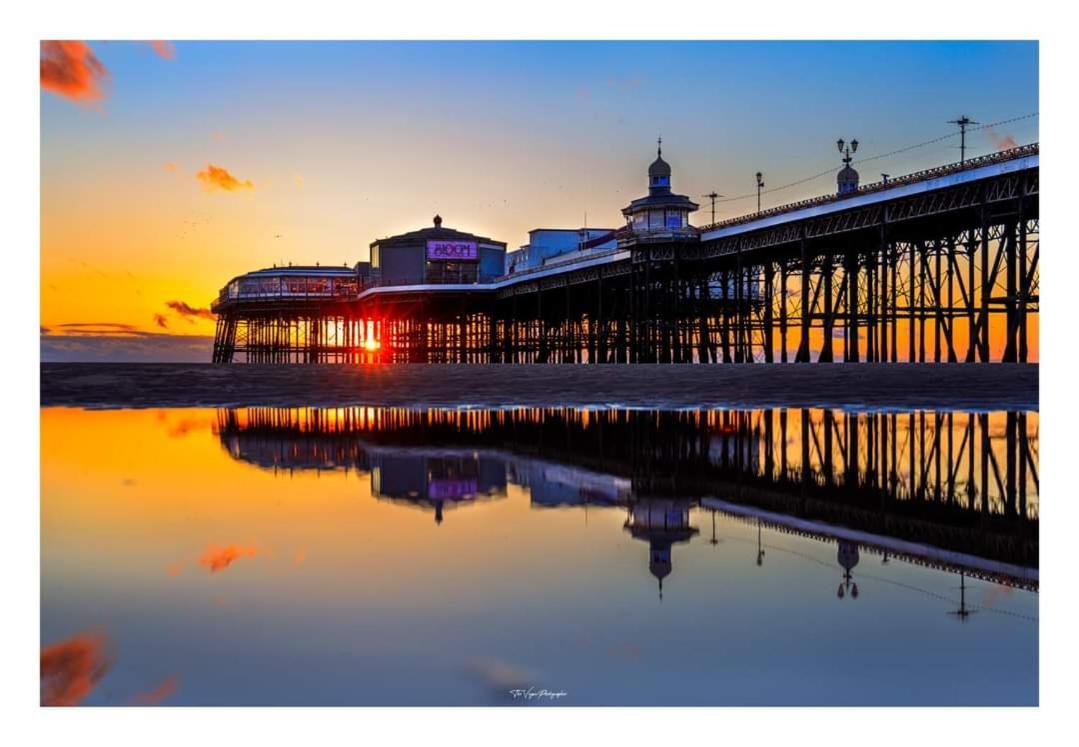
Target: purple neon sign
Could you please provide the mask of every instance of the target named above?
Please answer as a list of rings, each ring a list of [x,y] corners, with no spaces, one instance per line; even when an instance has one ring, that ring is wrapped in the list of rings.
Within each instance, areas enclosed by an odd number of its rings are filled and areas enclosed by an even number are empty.
[[[477,242],[463,241],[437,240],[428,240],[427,245],[427,259],[438,261],[474,261],[478,260]]]

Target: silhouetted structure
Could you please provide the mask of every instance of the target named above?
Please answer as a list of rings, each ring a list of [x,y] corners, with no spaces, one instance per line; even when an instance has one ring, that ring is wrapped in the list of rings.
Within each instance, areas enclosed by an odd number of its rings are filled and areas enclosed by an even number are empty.
[[[376,255],[369,270],[358,265],[351,278],[291,277],[276,268],[241,276],[228,283],[212,306],[218,317],[214,362],[424,362],[561,363],[891,361],[990,362],[990,329],[1004,341],[1000,361],[1028,360],[1028,317],[1039,309],[1039,148],[1034,144],[861,187],[849,162],[837,178],[840,192],[696,228],[687,223],[697,204],[670,191],[671,166],[660,157],[648,168],[649,193],[623,209],[628,223],[614,234],[586,242],[565,261],[514,271],[497,279],[484,274],[481,237],[452,238],[442,254],[426,256],[422,283],[387,274],[390,249],[404,251],[420,273],[420,261],[412,255],[441,225],[373,244]]]

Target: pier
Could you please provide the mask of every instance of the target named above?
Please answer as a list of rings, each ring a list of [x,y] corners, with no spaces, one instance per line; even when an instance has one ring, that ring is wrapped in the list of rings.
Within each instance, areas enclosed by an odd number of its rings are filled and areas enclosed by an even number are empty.
[[[349,267],[287,267],[262,269],[230,280],[211,307],[217,316],[214,363],[584,363],[921,362],[959,363],[1026,362],[1030,357],[1030,328],[1039,306],[1039,151],[1037,143],[872,184],[841,183],[839,192],[695,228],[687,220],[698,205],[670,191],[670,168],[660,155],[649,169],[649,194],[623,209],[627,224],[559,256],[492,272],[500,242],[443,227],[437,215],[433,227],[372,244],[372,262]],[[413,239],[428,246],[414,278],[390,269],[389,253]]]

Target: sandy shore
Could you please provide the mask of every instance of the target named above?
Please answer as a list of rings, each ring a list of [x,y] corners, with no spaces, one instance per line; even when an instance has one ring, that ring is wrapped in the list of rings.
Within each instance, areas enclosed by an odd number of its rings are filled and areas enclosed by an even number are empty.
[[[854,409],[1038,409],[1038,366],[1034,364],[845,364],[565,366],[404,365],[370,366],[286,366],[186,364],[81,364],[41,363],[41,406],[116,407],[339,406],[352,405],[419,407],[606,406],[647,408],[821,406]]]

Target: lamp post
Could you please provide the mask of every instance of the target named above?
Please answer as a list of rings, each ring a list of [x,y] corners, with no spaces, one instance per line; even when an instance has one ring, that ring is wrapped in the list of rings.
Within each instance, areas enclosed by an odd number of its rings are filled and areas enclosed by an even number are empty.
[[[958,119],[949,121],[949,123],[957,125],[960,129],[961,141],[961,165],[965,163],[965,138],[966,130],[969,125],[975,125],[980,123],[970,119],[967,115],[961,115]]]
[[[859,144],[857,139],[852,139],[848,145],[841,137],[837,142],[837,148],[840,153],[844,155],[843,161],[844,165],[849,166],[853,159],[852,154],[856,152]]]
[[[762,172],[757,172],[756,175],[757,196],[757,212],[759,213],[761,209],[761,191],[765,185],[763,180],[763,176]]]
[[[713,191],[703,196],[709,198],[711,202],[711,224],[715,224],[715,205],[717,198],[723,197],[723,195],[719,194],[713,190]]]

